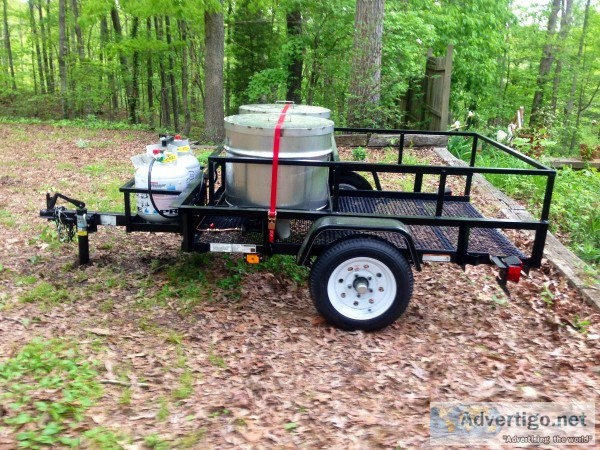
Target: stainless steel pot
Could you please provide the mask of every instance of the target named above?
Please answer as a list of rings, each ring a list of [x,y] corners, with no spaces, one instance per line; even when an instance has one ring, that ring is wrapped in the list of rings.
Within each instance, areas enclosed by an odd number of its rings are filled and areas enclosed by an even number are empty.
[[[332,151],[333,122],[327,119],[300,115],[288,115],[283,123],[281,134],[279,160],[289,159],[309,161],[326,161],[330,159]],[[329,198],[328,181],[328,169],[323,167],[291,166],[280,165],[278,174],[277,207],[289,209],[318,210],[326,206]],[[225,118],[225,147],[228,157],[251,157],[272,160],[273,154],[274,131],[280,114],[243,114]],[[226,199],[229,204],[241,207],[269,207],[270,201],[272,164],[227,163],[225,185]]]
[[[319,117],[329,119],[331,111],[329,109],[317,106],[307,105],[301,105],[291,104],[286,114],[297,115],[301,115]],[[285,104],[279,103],[274,104],[252,104],[239,106],[239,114],[276,114],[281,112]]]

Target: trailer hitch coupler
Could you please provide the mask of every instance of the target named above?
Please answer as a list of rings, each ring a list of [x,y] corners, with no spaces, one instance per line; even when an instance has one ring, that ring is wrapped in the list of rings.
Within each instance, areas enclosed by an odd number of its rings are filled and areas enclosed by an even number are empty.
[[[76,208],[77,228],[78,243],[79,257],[79,264],[84,265],[89,263],[89,241],[88,232],[87,213],[87,209],[83,208]]]

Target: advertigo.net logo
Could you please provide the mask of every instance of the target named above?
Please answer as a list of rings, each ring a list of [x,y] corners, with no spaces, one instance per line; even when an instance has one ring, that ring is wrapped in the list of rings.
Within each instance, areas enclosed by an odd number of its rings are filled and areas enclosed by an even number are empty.
[[[595,446],[595,403],[558,403],[522,402],[518,403],[502,402],[493,403],[487,402],[474,403],[462,402],[432,402],[430,409],[430,444],[492,444],[496,443],[507,444],[537,444],[586,445]]]

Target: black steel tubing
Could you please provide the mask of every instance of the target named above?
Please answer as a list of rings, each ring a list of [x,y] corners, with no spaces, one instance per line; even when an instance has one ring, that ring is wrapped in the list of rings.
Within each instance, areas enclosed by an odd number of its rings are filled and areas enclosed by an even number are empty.
[[[404,149],[405,133],[401,134],[399,141],[399,148],[398,163],[400,166],[403,162],[403,153]]]
[[[551,202],[554,184],[556,175],[550,175],[547,179],[543,205],[541,215],[541,220],[546,222],[549,218]]]
[[[482,140],[490,144],[498,149],[503,151],[530,165],[539,169],[543,170],[554,171],[551,168],[540,163],[534,159],[523,154],[505,145],[492,140],[482,135],[478,135]]]
[[[445,195],[446,175],[445,173],[441,173],[439,180],[438,191],[436,202],[436,211],[435,216],[442,216],[444,199]]]
[[[350,171],[404,173],[418,173],[438,175],[445,171],[449,175],[467,175],[477,173],[503,174],[512,175],[550,175],[555,174],[556,170],[548,169],[493,168],[487,167],[462,167],[446,166],[414,165],[378,164],[354,162],[324,161],[307,161],[286,159],[279,161],[280,165],[300,166],[309,167],[342,167],[346,170]],[[270,165],[272,160],[266,159],[259,159],[240,157],[218,157],[217,160],[222,163],[266,164]],[[155,191],[158,193],[163,191]]]
[[[478,140],[478,136],[475,136],[473,139],[471,151],[469,167],[473,168],[475,165],[477,149]],[[466,181],[464,195],[469,197],[471,191],[473,174],[466,175]]]

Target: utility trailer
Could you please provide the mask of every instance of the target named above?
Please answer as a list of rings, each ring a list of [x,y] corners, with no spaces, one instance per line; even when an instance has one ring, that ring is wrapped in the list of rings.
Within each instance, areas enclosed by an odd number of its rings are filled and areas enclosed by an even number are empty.
[[[60,194],[48,195],[46,209],[41,210],[40,217],[53,221],[72,238],[77,234],[79,245],[79,263],[86,264],[89,260],[88,234],[97,231],[98,225],[123,226],[126,232],[155,232],[176,233],[182,235],[182,250],[186,252],[223,252],[244,254],[250,264],[274,254],[295,255],[297,264],[311,267],[309,283],[311,297],[318,312],[332,325],[347,330],[377,330],[394,322],[407,308],[413,289],[412,268],[420,272],[423,262],[449,262],[463,265],[494,264],[499,270],[498,282],[506,289],[506,281],[518,281],[522,270],[540,267],[547,233],[551,199],[556,172],[532,158],[477,133],[335,128],[337,132],[390,134],[397,135],[397,161],[388,164],[341,161],[335,149],[330,161],[278,160],[279,166],[323,167],[328,170],[329,202],[320,210],[277,209],[275,214],[267,208],[231,206],[225,199],[227,169],[234,163],[273,165],[273,161],[265,158],[244,158],[227,156],[221,146],[209,157],[201,179],[179,192],[152,189],[151,195],[174,195],[176,199],[172,206],[180,211],[177,219],[170,223],[151,223],[132,212],[132,196],[149,193],[148,189],[136,189],[133,178],[120,188],[124,196],[125,213],[88,212],[83,203]],[[515,175],[546,178],[539,220],[515,220],[485,217],[472,201],[472,186],[474,174]],[[470,164],[464,167],[403,164],[406,144],[414,134],[450,137],[458,136],[472,140]],[[481,145],[509,154],[526,164],[527,168],[476,167],[477,153]],[[519,248],[502,230],[533,230],[534,238],[528,249]],[[382,178],[410,176],[412,188],[408,190],[385,190]],[[452,177],[461,179],[462,192],[449,192],[447,184]],[[435,192],[423,192],[424,177],[438,181]],[[75,205],[75,210],[55,206],[59,197]],[[372,184],[358,173],[366,173]]]

